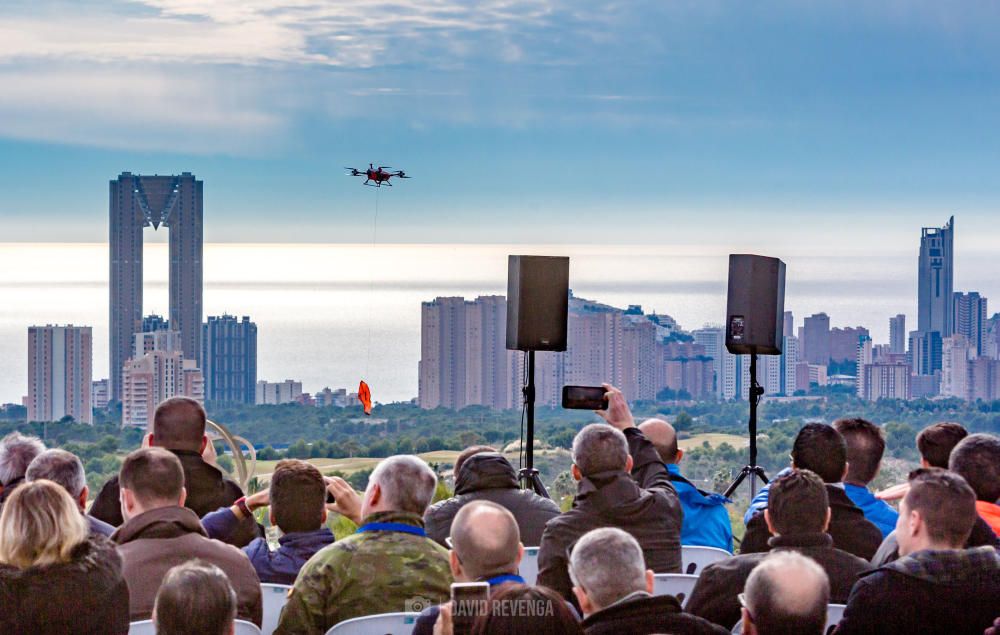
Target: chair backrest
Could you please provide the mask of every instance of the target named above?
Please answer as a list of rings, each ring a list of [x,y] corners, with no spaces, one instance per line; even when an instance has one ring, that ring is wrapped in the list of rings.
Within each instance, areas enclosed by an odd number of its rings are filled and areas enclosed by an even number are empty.
[[[143,620],[130,623],[129,635],[156,635],[156,628],[153,620]],[[253,623],[241,620],[235,620],[235,635],[261,635],[261,630]]]
[[[400,612],[374,615],[346,620],[335,625],[327,631],[326,635],[411,635],[416,619],[420,613],[412,612]]]
[[[702,569],[712,563],[731,558],[732,554],[722,549],[713,547],[697,546],[682,546],[682,572],[689,575],[700,575]]]
[[[523,557],[519,567],[519,575],[523,578],[527,584],[532,586],[536,584],[538,573],[538,559],[539,547],[525,547]]]
[[[262,583],[261,585],[263,608],[263,618],[261,632],[264,635],[272,635],[278,624],[281,612],[288,599],[288,593],[292,586],[268,583]]]
[[[656,574],[654,577],[654,595],[672,595],[676,597],[683,607],[692,593],[699,576],[683,574]]]
[[[846,605],[840,604],[829,604],[827,608],[827,618],[824,633],[830,635],[835,632],[836,628],[843,616]],[[742,621],[736,624],[730,632],[735,635],[742,635]]]

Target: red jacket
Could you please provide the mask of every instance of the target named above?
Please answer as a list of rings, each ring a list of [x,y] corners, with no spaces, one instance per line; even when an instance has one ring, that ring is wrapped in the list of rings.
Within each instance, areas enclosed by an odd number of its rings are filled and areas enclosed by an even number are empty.
[[[979,516],[988,524],[999,537],[1000,535],[1000,505],[984,501],[977,501],[976,506]]]

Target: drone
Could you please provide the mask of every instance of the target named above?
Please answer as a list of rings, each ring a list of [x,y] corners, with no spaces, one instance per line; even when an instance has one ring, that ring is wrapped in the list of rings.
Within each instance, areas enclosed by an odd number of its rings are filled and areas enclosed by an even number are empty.
[[[411,178],[405,174],[403,170],[392,171],[391,166],[378,166],[376,169],[371,162],[367,170],[360,170],[356,168],[350,167],[345,168],[349,176],[365,176],[364,186],[379,187],[384,184],[391,187],[390,178],[395,177],[404,179]]]

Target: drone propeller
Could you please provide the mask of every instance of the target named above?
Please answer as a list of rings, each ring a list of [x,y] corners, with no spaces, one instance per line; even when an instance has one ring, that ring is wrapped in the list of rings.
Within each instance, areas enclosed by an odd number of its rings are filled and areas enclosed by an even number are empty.
[[[349,175],[358,176],[364,174],[357,169],[352,167],[345,167],[345,170],[347,170]]]
[[[403,170],[399,170],[397,174],[396,173],[397,178],[400,178],[407,179],[412,177],[407,176]]]
[[[379,166],[379,169],[382,170],[390,170],[393,168],[390,166]]]

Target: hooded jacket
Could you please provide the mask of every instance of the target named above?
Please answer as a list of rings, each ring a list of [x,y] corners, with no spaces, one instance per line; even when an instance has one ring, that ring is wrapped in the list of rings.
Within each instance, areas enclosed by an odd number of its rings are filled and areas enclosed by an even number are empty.
[[[237,595],[237,614],[239,619],[251,621],[260,626],[262,618],[262,599],[259,579],[245,554],[233,546],[208,538],[197,516],[189,509],[177,505],[150,510],[133,517],[120,527],[112,537],[122,558],[124,577],[128,585],[130,601],[130,620],[135,621],[150,618],[158,589],[167,572],[173,567],[193,559],[199,559],[217,566],[225,572]]]
[[[834,547],[869,561],[875,554],[883,540],[881,532],[873,523],[866,519],[862,511],[850,500],[842,486],[827,483],[826,486],[831,514],[831,518],[827,533],[833,538]],[[772,537],[766,525],[762,511],[757,510],[746,526],[746,530],[740,549],[741,554],[753,553],[767,551],[769,547],[768,540]]]
[[[990,546],[1000,550],[1000,538],[995,534],[990,526],[981,516],[977,515],[972,531],[965,545],[966,549],[983,546]],[[885,565],[898,559],[898,542],[894,530],[884,540],[871,560],[873,568]]]
[[[807,556],[819,564],[827,574],[830,584],[830,603],[845,603],[860,574],[872,568],[867,561],[833,547],[833,541],[827,533],[801,533],[776,536],[769,540],[771,551],[737,556],[711,564],[704,568],[685,607],[686,611],[729,629],[740,620],[741,612],[737,595],[743,591],[746,581],[753,569],[771,553],[783,550],[792,550]]]
[[[669,462],[666,466],[671,481],[678,494],[684,512],[681,539],[683,545],[715,547],[733,553],[733,539],[731,521],[725,504],[732,502],[721,494],[702,491],[681,475],[678,465]]]
[[[685,613],[677,599],[672,595],[652,596],[642,594],[637,597],[624,600],[600,610],[585,618],[582,623],[586,635],[618,635],[622,633],[633,635],[645,635],[657,633],[669,633],[673,635],[722,635],[730,632],[726,629],[715,625],[701,618]]]
[[[0,633],[22,633],[36,635],[60,635],[65,633],[125,635],[129,629],[129,600],[128,589],[122,574],[122,561],[113,544],[103,537],[91,535],[73,550],[70,562],[22,569],[0,564]]]
[[[926,550],[911,554],[862,576],[852,591],[836,635],[848,635],[876,633],[883,635],[941,635],[981,635],[1000,613],[1000,555],[991,547],[978,547],[973,549],[940,551]]]
[[[549,521],[543,535],[539,552],[537,584],[551,588],[576,605],[568,570],[568,553],[577,540],[590,530],[602,527],[617,527],[631,534],[642,547],[647,567],[657,573],[678,573],[682,570],[680,534],[683,514],[677,494],[671,483],[666,469],[654,447],[636,427],[624,431],[634,463],[631,475],[621,469],[593,474],[582,479],[572,508]]]
[[[428,536],[445,547],[445,540],[450,534],[451,525],[456,514],[467,503],[478,500],[494,502],[509,510],[514,516],[519,526],[521,542],[526,546],[538,546],[547,522],[559,514],[560,510],[556,503],[529,490],[520,490],[515,469],[508,460],[500,454],[491,452],[472,455],[464,462],[460,473],[455,475],[455,497],[433,504],[425,513],[424,520]]]
[[[200,518],[220,507],[229,506],[244,495],[238,484],[226,478],[218,468],[206,462],[199,453],[187,450],[170,450],[180,460],[184,474],[186,493],[185,507],[192,510]],[[98,494],[89,511],[90,515],[115,527],[120,527],[123,523],[120,506],[120,487],[117,475],[109,479]],[[249,518],[232,536],[230,543],[236,546],[243,546],[259,536],[258,526]]]

